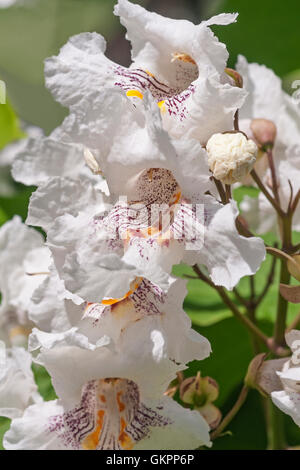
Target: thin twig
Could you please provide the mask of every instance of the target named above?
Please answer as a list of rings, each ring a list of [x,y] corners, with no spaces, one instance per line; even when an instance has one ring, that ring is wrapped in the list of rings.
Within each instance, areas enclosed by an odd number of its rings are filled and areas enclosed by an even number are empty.
[[[236,402],[232,408],[223,419],[215,431],[212,432],[211,436],[211,440],[215,440],[225,430],[228,425],[236,415],[246,400],[249,390],[249,388],[245,385],[244,385]]]
[[[287,212],[290,213],[291,213],[294,194],[293,189],[292,183],[291,182],[289,178],[288,181],[290,189],[290,196],[288,205],[288,209]]]
[[[266,252],[282,260],[287,261],[288,261],[295,266],[294,267],[298,269],[298,265],[292,256],[277,248],[269,246],[266,246]]]
[[[276,211],[281,217],[285,217],[285,213],[282,209],[278,203],[272,196],[266,188],[264,184],[262,182],[255,170],[254,169],[251,171],[251,175],[254,180],[259,188],[263,193],[265,196],[269,201]]]
[[[238,109],[235,113],[234,118],[234,130],[239,131],[239,113]]]
[[[231,190],[231,186],[227,184],[225,186],[226,201],[229,202],[232,197]]]
[[[254,237],[254,236],[248,228],[243,224],[241,220],[241,216],[239,215],[236,219],[235,224],[236,222],[236,227],[240,235],[241,235],[247,238]]]
[[[213,180],[215,184],[221,199],[221,202],[225,205],[227,202],[226,194],[223,186],[222,182],[218,180],[214,177],[213,176]]]
[[[262,301],[266,295],[274,280],[277,257],[276,259],[275,255],[272,259],[271,269],[270,269],[268,277],[265,285],[260,295],[257,297],[255,302],[256,306],[257,307]]]
[[[193,268],[198,277],[216,290],[224,302],[229,308],[232,312],[235,317],[239,319],[240,322],[244,324],[248,330],[252,332],[258,339],[268,347],[270,344],[269,339],[250,319],[246,316],[241,313],[236,305],[230,298],[226,293],[223,287],[217,286],[206,276],[205,276],[197,265],[194,265]]]
[[[272,190],[276,201],[279,207],[280,207],[280,199],[278,189],[278,185],[276,173],[273,156],[272,149],[268,149],[267,152],[268,161],[271,172],[272,182]]]
[[[300,190],[298,190],[298,191],[293,202],[291,206],[291,213],[293,214],[295,211],[299,202],[300,198]]]
[[[247,308],[248,308],[248,301],[241,296],[237,288],[233,288],[233,292],[235,295],[238,301]]]
[[[255,305],[255,296],[256,298],[255,291],[255,286],[254,277],[253,275],[249,277],[250,285],[250,303],[253,305]]]

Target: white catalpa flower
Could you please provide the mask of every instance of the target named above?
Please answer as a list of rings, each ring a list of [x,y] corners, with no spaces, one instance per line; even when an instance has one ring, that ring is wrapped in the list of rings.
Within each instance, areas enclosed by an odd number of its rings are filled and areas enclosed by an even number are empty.
[[[275,75],[273,71],[265,66],[254,63],[249,64],[244,56],[239,56],[236,68],[243,78],[244,88],[249,92],[245,102],[239,111],[240,123],[241,128],[247,133],[251,120],[256,119],[266,119],[272,121],[276,126],[277,130],[277,134],[275,146],[275,155],[277,146],[281,145],[287,147],[293,144],[300,145],[300,113],[299,108],[293,98],[283,91],[281,79]],[[279,156],[280,159],[284,158]]]
[[[4,224],[0,230],[0,289],[2,297],[0,308],[0,321],[1,327],[0,331],[3,339],[9,340],[16,344],[24,342],[29,334],[32,324],[28,315],[28,307],[32,295],[35,290],[42,282],[47,275],[50,262],[50,252],[44,245],[43,237],[35,230],[28,227],[23,224],[19,216],[15,216],[12,220]]]
[[[108,450],[185,449],[195,449],[203,445],[210,446],[209,435],[209,427],[203,418],[195,411],[183,408],[167,396],[163,396],[159,399],[152,399],[144,396],[138,384],[129,379],[108,377],[103,379],[91,380],[83,386],[81,399],[74,408],[65,408],[59,400],[50,401],[28,407],[22,417],[13,420],[9,431],[5,434],[3,443],[6,450]]]
[[[295,196],[300,189],[300,146],[291,146],[284,150],[283,155],[283,160],[276,165],[277,180],[279,184],[278,191],[281,205],[284,210],[287,210],[291,195],[291,184],[293,188],[293,193]],[[277,217],[274,209],[264,195],[261,192],[257,198],[252,198],[246,195],[240,205],[241,210],[243,215],[256,233],[261,234],[277,230]],[[298,205],[293,217],[293,230],[300,231],[300,206]],[[271,180],[271,175],[269,169],[265,174],[264,182],[266,183]]]
[[[11,176],[10,174],[11,170],[11,166],[15,158],[26,146],[27,138],[21,138],[5,146],[0,152],[0,194],[6,196],[11,196],[15,192],[15,188],[12,182]],[[25,134],[33,138],[37,138],[43,135],[43,131],[39,127],[28,125],[21,123],[21,126]]]
[[[292,330],[285,335],[286,341],[292,352],[292,356],[288,360],[284,358],[283,359],[271,360],[264,362],[259,372],[258,383],[264,392],[270,394],[273,402],[281,411],[291,416],[295,423],[300,427],[300,331],[296,330]]]
[[[121,117],[113,135],[109,124],[106,141],[98,127],[85,134],[82,126],[80,137],[87,149],[99,148],[95,152],[93,164],[98,164],[106,178],[112,202],[117,201],[112,208],[105,213],[105,206],[92,197],[89,204],[87,192],[78,186],[77,195],[83,200],[78,202],[67,180],[52,179],[39,188],[31,200],[28,220],[29,224],[42,225],[47,231],[47,240],[60,276],[66,282],[66,288],[86,301],[97,302],[104,297],[122,297],[129,289],[130,283],[137,277],[143,277],[167,289],[167,279],[173,265],[182,261],[204,264],[208,267],[213,281],[231,289],[242,276],[255,273],[265,255],[264,243],[258,238],[245,239],[238,234],[234,223],[238,213],[234,201],[225,207],[204,193],[212,188],[206,158],[206,152],[197,141],[188,139],[172,140],[162,128],[160,115],[154,101],[149,95],[145,96],[145,112],[132,106],[126,97],[117,90],[110,95],[104,94],[101,108],[97,114],[100,120],[105,119],[106,104],[113,100]],[[57,201],[51,204],[53,211],[48,210],[49,201]],[[63,201],[63,211],[58,202]],[[164,221],[161,227],[161,215]],[[87,123],[89,114],[87,109]]]
[[[273,151],[273,155],[278,185],[278,190],[281,204],[284,210],[287,209],[291,194],[290,183],[292,184],[294,196],[300,188],[300,111],[293,98],[283,91],[281,81],[273,71],[264,66],[253,63],[249,65],[244,57],[239,56],[237,70],[243,77],[245,89],[249,91],[246,101],[239,112],[240,120],[240,127],[249,137],[253,138],[251,127],[251,120],[256,119],[270,120],[276,127],[276,136]],[[242,203],[241,208],[246,219],[257,232],[262,234],[274,229],[276,225],[276,214],[262,193],[257,199],[246,197]],[[265,185],[270,186],[271,176],[268,168],[267,155],[260,150],[255,168]],[[293,220],[293,230],[300,230],[300,212],[298,207]],[[247,180],[247,184],[252,182]]]
[[[24,348],[14,347],[10,349],[6,349],[4,341],[0,341],[0,416],[11,418],[16,418],[22,416],[24,410],[29,406],[35,403],[40,403],[42,399],[38,392],[31,368],[31,356]]]
[[[78,306],[69,300],[65,302],[65,313],[73,327],[76,327],[78,332],[87,336],[91,342],[97,343],[98,339],[104,336],[109,337],[115,344],[116,349],[123,337],[125,330],[133,328],[138,321],[138,329],[146,331],[158,331],[164,339],[167,356],[178,364],[184,364],[194,359],[203,360],[210,354],[210,344],[206,339],[191,329],[191,321],[182,308],[183,301],[187,293],[186,286],[186,281],[169,277],[169,290],[165,293],[158,286],[142,278],[138,278],[131,284],[130,289],[122,298],[104,298],[101,302],[88,303]],[[59,317],[59,311],[55,314]]]
[[[4,340],[15,345],[25,345],[29,334],[34,324],[48,331],[55,331],[64,330],[70,327],[70,323],[64,309],[64,301],[68,298],[78,303],[83,302],[79,298],[67,292],[62,281],[58,277],[53,265],[50,251],[45,245],[42,235],[35,230],[26,226],[16,215],[12,220],[3,225],[0,230],[0,289],[2,297],[0,308],[0,337]]]
[[[0,166],[11,166],[17,154],[23,151],[26,147],[27,142],[29,138],[38,139],[43,136],[43,130],[36,126],[30,125],[24,124],[26,123],[21,123],[22,129],[25,135],[25,137],[12,142],[4,147],[0,152]]]
[[[219,42],[210,29],[211,25],[225,25],[235,22],[237,14],[222,14],[196,25],[185,20],[172,20],[147,11],[140,6],[124,0],[119,0],[114,12],[120,17],[121,22],[127,29],[127,36],[132,45],[132,66],[126,68],[112,62],[104,56],[106,44],[103,37],[95,33],[85,33],[72,37],[61,50],[59,55],[46,60],[46,84],[58,102],[70,108],[71,115],[66,122],[83,117],[87,107],[101,106],[101,90],[119,88],[138,106],[148,89],[160,108],[165,127],[173,137],[189,136],[197,139],[204,144],[213,133],[233,129],[233,118],[236,111],[243,103],[246,95],[245,91],[230,84],[224,71],[228,57],[225,45]],[[93,128],[98,125],[97,115],[94,114]],[[120,112],[118,116],[122,119]]]
[[[74,328],[63,334],[50,334],[34,330],[31,339],[32,349],[41,348],[37,360],[45,366],[51,375],[56,392],[61,399],[32,406],[28,408],[21,419],[13,420],[10,430],[5,434],[4,443],[5,449],[68,449],[72,450],[129,449],[185,449],[196,448],[200,445],[209,445],[209,429],[204,419],[196,412],[184,409],[164,394],[168,382],[179,368],[167,358],[164,338],[159,331],[150,329],[141,321],[134,322],[131,328],[126,328],[118,342],[117,350],[106,335],[93,344],[84,334]]]
[[[282,411],[292,417],[295,423],[300,427],[300,332],[297,330],[293,330],[286,335],[286,341],[292,352],[292,356],[283,366],[281,370],[277,371],[279,377],[283,388],[278,391],[273,391],[271,394],[272,400],[277,407]]]
[[[76,180],[80,178],[84,179],[88,182],[93,182],[101,189],[105,190],[106,186],[101,176],[92,174],[83,157],[84,153],[84,149],[82,145],[74,143],[66,142],[52,135],[44,138],[29,138],[26,143],[26,146],[19,151],[14,161],[12,167],[12,175],[15,180],[26,185],[33,185],[38,186],[48,182],[51,177],[67,177]]]

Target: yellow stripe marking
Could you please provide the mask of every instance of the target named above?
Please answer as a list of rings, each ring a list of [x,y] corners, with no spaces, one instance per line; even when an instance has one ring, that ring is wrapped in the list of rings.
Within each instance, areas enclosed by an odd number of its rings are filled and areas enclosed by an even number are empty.
[[[101,303],[104,305],[111,305],[115,304],[124,300],[134,293],[135,291],[139,286],[142,280],[142,278],[137,278],[132,287],[123,297],[119,298],[111,298],[103,299]]]
[[[137,98],[143,99],[143,95],[140,91],[136,90],[128,90],[126,93],[127,96],[130,97],[139,97]]]

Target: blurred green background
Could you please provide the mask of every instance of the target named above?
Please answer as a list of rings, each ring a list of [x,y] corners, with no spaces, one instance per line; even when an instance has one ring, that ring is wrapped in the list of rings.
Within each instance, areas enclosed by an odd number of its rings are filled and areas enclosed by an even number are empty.
[[[96,31],[104,35],[108,42],[107,55],[113,60],[124,65],[130,63],[130,49],[118,20],[112,13],[114,0],[26,0],[20,5],[16,4],[8,8],[0,8],[0,78],[6,82],[9,103],[0,106],[0,149],[13,140],[22,137],[19,120],[41,127],[47,134],[60,123],[66,113],[65,109],[56,103],[44,86],[43,69],[43,60],[50,55],[55,54],[71,35],[84,31]],[[225,27],[215,27],[214,31],[227,46],[230,53],[229,66],[234,67],[237,55],[242,53],[250,61],[263,63],[272,68],[283,79],[286,90],[291,93],[291,80],[300,79],[299,47],[300,41],[300,30],[299,26],[300,8],[299,0],[284,2],[268,0],[144,0],[137,2],[151,10],[173,18],[184,18],[198,22],[220,12],[239,12],[238,23]],[[193,321],[194,326],[212,342],[213,354],[210,358],[200,363],[193,363],[186,375],[192,375],[200,368],[203,375],[209,375],[216,379],[220,386],[220,396],[217,403],[224,413],[229,410],[236,398],[252,354],[251,343],[248,333],[238,324],[213,290],[195,279],[188,283],[189,293],[184,306]],[[257,393],[253,392],[241,412],[230,425],[232,435],[219,438],[213,447],[219,449],[265,449],[266,437],[260,399]],[[26,218],[28,200],[33,189],[15,185],[15,194],[0,197],[0,225],[17,213]],[[274,286],[260,307],[258,318],[264,332],[270,333],[277,293]],[[41,392],[47,400],[55,396],[48,375],[41,368],[34,368]],[[300,444],[300,432],[287,416],[286,421],[289,445]],[[259,292],[268,271],[270,260],[266,260],[258,274],[256,284]],[[245,296],[249,296],[249,283],[246,279],[241,281],[240,290]],[[177,267],[174,272],[178,275],[191,274],[189,268]],[[0,418],[0,439],[9,422]],[[235,194],[239,201],[246,190],[241,189]],[[290,307],[289,320],[296,314],[297,309]],[[274,241],[275,234],[268,234],[268,242]],[[0,167],[2,174],[8,175],[7,170]]]

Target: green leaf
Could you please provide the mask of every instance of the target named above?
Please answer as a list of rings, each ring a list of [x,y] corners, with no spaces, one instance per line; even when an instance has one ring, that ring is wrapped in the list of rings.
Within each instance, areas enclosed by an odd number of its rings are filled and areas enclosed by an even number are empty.
[[[290,72],[299,68],[298,52],[299,36],[299,0],[291,0],[288,2],[276,2],[276,6],[273,0],[254,0],[250,1],[230,0],[222,0],[218,8],[217,13],[222,12],[239,12],[237,23],[225,27],[223,26],[213,28],[220,40],[226,44],[230,54],[229,66],[234,67],[237,55],[241,54],[245,55],[248,61],[266,65],[274,70],[277,75],[282,76]]]
[[[15,140],[20,139],[26,136],[20,127],[19,121],[12,107],[8,101],[6,104],[0,104],[0,149],[4,148],[7,144]]]
[[[32,193],[35,188],[33,187],[26,187],[20,185],[20,191],[13,197],[0,197],[0,221],[1,219],[1,214],[3,215],[3,219],[6,218],[4,221],[11,219],[15,214],[20,215],[24,222],[25,218],[26,220],[28,209],[28,205],[30,197]]]
[[[6,431],[9,429],[11,420],[7,418],[1,417],[0,418],[0,450],[3,450],[3,444],[2,446],[3,437]]]
[[[39,393],[40,393],[44,400],[49,401],[49,400],[53,400],[57,398],[52,384],[50,375],[48,373],[45,368],[39,365],[33,363],[32,368],[34,374],[35,380],[37,384]]]

